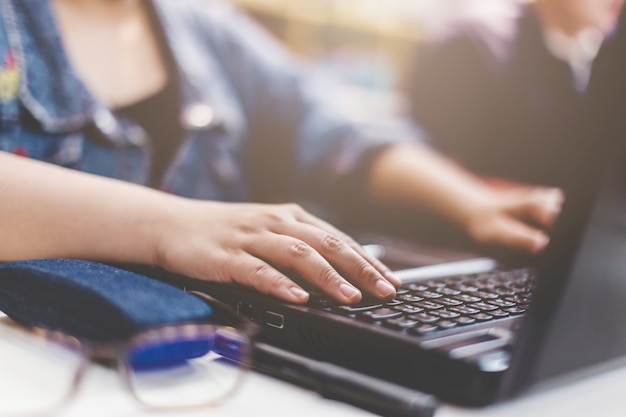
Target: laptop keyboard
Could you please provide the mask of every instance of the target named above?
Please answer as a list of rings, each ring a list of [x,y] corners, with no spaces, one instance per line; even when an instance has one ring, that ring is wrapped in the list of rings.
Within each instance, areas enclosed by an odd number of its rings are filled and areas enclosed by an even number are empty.
[[[364,298],[360,303],[352,305],[341,305],[326,296],[319,294],[313,295],[309,302],[310,306],[378,325],[417,336],[428,335],[438,331],[501,319],[524,314],[530,302],[533,285],[533,272],[527,268],[513,270],[497,270],[492,272],[435,279],[406,285],[399,289],[394,300],[387,302]]]

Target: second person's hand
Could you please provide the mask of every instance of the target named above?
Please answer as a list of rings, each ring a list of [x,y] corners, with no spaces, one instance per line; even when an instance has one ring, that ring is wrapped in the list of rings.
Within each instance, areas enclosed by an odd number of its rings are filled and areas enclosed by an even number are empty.
[[[534,254],[543,250],[549,242],[549,237],[546,231],[550,229],[560,212],[564,197],[561,190],[554,188],[538,187],[520,184],[505,186],[488,185],[488,192],[484,193],[483,198],[477,197],[473,204],[468,204],[466,220],[464,226],[469,235],[477,242],[504,246],[521,250]]]

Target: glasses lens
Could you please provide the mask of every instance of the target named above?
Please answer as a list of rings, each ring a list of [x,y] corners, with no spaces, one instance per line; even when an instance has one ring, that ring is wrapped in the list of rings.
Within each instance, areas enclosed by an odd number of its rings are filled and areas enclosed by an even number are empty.
[[[250,341],[246,335],[234,328],[205,325],[192,325],[151,333],[145,337],[138,337],[127,354],[125,364],[131,387],[138,399],[147,406],[159,408],[184,407],[206,405],[212,404],[228,396],[239,384],[250,350]]]
[[[0,415],[14,415],[35,414],[49,412],[61,405],[72,391],[77,373],[83,361],[83,356],[75,345],[71,347],[36,336],[20,328],[15,328],[2,324],[0,330]]]

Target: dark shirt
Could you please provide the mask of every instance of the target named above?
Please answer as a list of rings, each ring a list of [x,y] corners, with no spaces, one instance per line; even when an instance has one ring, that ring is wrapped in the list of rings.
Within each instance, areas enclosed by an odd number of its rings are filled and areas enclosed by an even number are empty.
[[[151,167],[149,177],[149,186],[158,187],[182,140],[184,131],[178,116],[179,112],[180,100],[178,90],[173,82],[168,82],[164,89],[153,95],[137,102],[123,107],[117,108],[116,112],[123,115],[136,123],[144,129],[151,141]]]
[[[581,110],[583,95],[576,91],[569,65],[553,56],[545,46],[539,21],[529,7],[518,20],[516,36],[509,39],[499,39],[498,35],[475,22],[464,24],[453,35],[423,51],[414,69],[410,89],[414,117],[426,130],[440,149],[470,169],[482,174],[535,184],[558,185],[563,181],[562,160],[570,157],[571,143],[570,125]]]
[[[174,57],[169,47],[165,33],[154,8],[151,3],[146,3],[148,7],[146,9],[152,28],[154,32],[160,55],[166,70],[168,80],[166,85],[162,90],[151,96],[132,104],[115,109],[119,113],[136,123],[145,130],[151,141],[151,164],[148,181],[150,186],[157,187],[161,184],[164,175],[182,141],[185,133],[179,116],[181,109],[181,103],[180,90],[176,82],[178,75]]]

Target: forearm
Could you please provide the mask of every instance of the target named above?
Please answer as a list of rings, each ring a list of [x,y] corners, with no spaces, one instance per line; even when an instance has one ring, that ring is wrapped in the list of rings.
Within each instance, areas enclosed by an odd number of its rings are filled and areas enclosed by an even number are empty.
[[[465,226],[470,212],[478,207],[477,202],[483,201],[488,198],[489,190],[479,179],[428,147],[418,143],[412,143],[393,146],[384,152],[374,161],[369,180],[369,194],[375,201],[398,203],[414,207],[419,206],[438,213],[456,223]]]
[[[144,187],[66,169],[0,152],[0,228],[3,238],[0,242],[0,261],[48,257],[66,257],[124,262],[153,263],[162,221],[173,210],[179,198]]]

